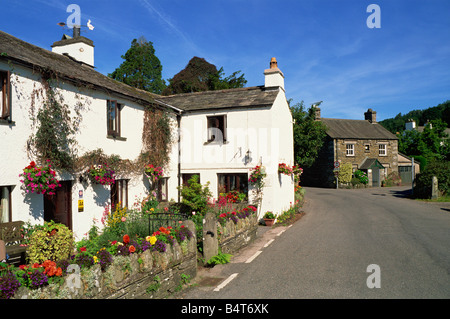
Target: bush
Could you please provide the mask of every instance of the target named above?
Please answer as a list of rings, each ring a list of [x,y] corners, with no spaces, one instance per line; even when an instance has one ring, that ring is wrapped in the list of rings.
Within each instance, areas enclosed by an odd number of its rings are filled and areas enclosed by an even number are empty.
[[[194,174],[188,181],[188,185],[181,186],[182,203],[189,206],[193,212],[194,211],[198,212],[202,215],[206,214],[208,200],[212,195],[209,189],[209,182],[203,187],[199,182],[199,176]]]
[[[35,230],[31,235],[29,239],[29,244],[27,252],[28,254],[29,263],[41,263],[47,260],[57,261],[67,259],[73,251],[74,239],[72,231],[64,225],[52,221],[48,222],[45,222],[42,228]]]
[[[340,183],[342,183],[347,184],[351,182],[352,176],[352,164],[350,163],[345,163],[343,164],[342,164],[340,169],[338,179]]]
[[[433,160],[427,163],[426,169],[422,173],[418,174],[416,178],[414,192],[414,196],[420,198],[431,198],[432,177],[436,176],[438,180],[438,187],[440,192],[444,195],[448,195],[450,190],[450,161]]]

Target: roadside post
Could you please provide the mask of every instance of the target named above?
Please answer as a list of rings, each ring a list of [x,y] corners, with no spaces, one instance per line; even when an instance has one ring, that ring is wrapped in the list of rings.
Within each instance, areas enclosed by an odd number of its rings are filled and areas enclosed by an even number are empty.
[[[333,170],[336,180],[336,189],[338,189],[338,180],[340,168],[340,163],[339,161],[335,161],[333,165],[334,165],[334,169]]]

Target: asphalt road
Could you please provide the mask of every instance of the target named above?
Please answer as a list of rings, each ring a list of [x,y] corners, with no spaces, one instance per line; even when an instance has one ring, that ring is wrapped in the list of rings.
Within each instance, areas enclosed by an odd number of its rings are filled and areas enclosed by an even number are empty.
[[[344,298],[348,299],[359,298],[450,298],[450,203],[425,203],[404,198],[406,187],[349,190],[307,188],[304,209],[306,215],[290,227],[260,228],[261,232],[257,241],[234,256],[231,263],[200,272],[194,287],[184,292],[180,298],[193,299],[261,299]]]

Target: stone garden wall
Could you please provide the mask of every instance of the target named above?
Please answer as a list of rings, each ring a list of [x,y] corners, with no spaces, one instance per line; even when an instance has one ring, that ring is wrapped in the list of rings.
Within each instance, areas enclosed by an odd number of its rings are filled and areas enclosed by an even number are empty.
[[[252,214],[247,218],[241,219],[240,218],[236,224],[230,220],[223,226],[217,223],[217,230],[219,234],[219,239],[218,244],[222,252],[222,253],[233,254],[250,243],[256,238],[258,226],[258,218],[256,214]]]
[[[186,240],[181,246],[176,242],[173,246],[167,245],[166,252],[162,253],[148,250],[140,254],[133,254],[129,256],[115,256],[112,264],[103,272],[98,264],[86,270],[75,269],[74,273],[67,276],[63,285],[51,285],[32,291],[20,287],[13,298],[17,299],[115,299],[164,298],[182,287],[183,283],[197,276],[197,247],[195,235],[190,240]],[[195,234],[195,225],[190,221],[184,221],[185,225]]]

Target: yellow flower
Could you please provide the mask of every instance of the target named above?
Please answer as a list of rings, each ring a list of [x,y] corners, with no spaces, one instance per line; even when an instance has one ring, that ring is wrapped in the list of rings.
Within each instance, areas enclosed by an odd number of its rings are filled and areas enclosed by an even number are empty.
[[[147,241],[152,245],[154,245],[157,239],[155,236],[147,236],[146,238],[146,242]]]
[[[95,263],[99,262],[98,261],[98,257],[97,256],[93,256],[94,262]]]

